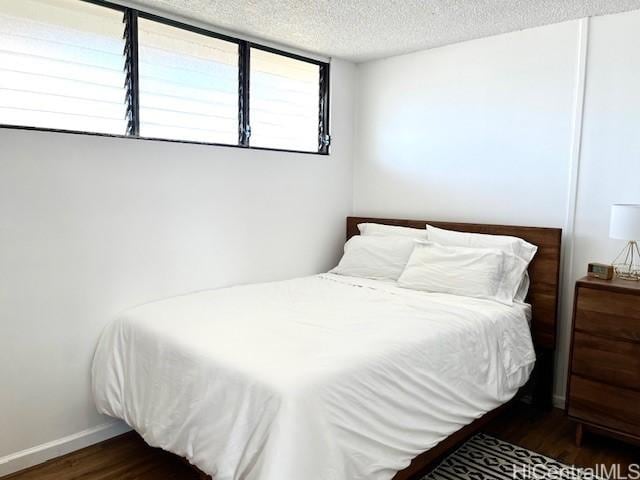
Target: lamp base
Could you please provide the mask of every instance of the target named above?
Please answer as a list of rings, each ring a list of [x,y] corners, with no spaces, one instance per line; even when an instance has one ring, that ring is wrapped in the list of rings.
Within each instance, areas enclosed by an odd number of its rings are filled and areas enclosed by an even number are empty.
[[[616,258],[612,264],[615,271],[616,277],[625,280],[636,281],[640,281],[640,251],[636,241],[629,241],[625,247]]]

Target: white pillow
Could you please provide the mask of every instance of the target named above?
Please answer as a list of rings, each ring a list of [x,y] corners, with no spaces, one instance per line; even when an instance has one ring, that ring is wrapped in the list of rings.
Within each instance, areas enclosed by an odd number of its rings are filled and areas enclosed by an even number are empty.
[[[387,236],[354,236],[345,243],[344,254],[338,265],[329,273],[374,279],[397,280],[402,272],[415,245],[415,241],[409,237]]]
[[[529,271],[525,271],[520,283],[517,291],[514,297],[514,301],[525,302],[529,290],[530,284],[530,278],[528,272]]]
[[[411,238],[418,240],[427,240],[427,232],[425,227],[425,229],[388,225],[372,223],[362,223],[357,225],[362,236],[401,236]]]
[[[476,248],[496,248],[501,250],[508,254],[514,255],[526,262],[527,268],[537,251],[537,246],[529,243],[522,239],[516,237],[451,231],[427,225],[426,227],[428,240],[446,246],[456,246]],[[530,281],[528,273],[525,269],[515,297],[516,301],[524,301],[528,292]]]
[[[511,306],[527,264],[521,258],[498,249],[444,246],[431,242],[417,242],[404,270],[398,280],[398,285],[405,288],[458,295],[470,297],[491,299]]]

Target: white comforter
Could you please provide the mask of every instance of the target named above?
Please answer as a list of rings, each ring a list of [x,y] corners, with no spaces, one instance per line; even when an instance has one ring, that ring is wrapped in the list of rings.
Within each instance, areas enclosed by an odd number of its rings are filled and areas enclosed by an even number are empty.
[[[326,274],[294,280],[206,291],[155,302],[129,310],[106,329],[98,345],[93,365],[93,388],[98,411],[126,420],[150,444],[181,455],[217,480],[387,480],[410,463],[411,459],[478,417],[510,399],[529,376],[535,359],[527,321],[528,305],[505,306],[491,301],[405,290],[386,283]]]

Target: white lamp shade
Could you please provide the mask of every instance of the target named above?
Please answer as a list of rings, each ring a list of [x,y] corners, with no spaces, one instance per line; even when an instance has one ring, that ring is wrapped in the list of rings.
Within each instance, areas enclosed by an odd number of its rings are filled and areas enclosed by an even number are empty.
[[[610,233],[610,238],[626,240],[640,240],[640,205],[634,204],[616,204],[611,206]]]

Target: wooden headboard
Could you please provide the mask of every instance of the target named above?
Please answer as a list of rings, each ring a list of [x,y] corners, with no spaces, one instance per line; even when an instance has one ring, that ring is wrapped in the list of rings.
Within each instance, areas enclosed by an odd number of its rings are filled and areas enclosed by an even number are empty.
[[[521,238],[537,246],[538,250],[528,269],[531,283],[527,302],[532,305],[532,336],[536,347],[551,350],[555,349],[557,325],[557,320],[561,242],[562,230],[557,228],[546,228],[443,222],[424,220],[385,219],[360,217],[347,217],[347,240],[353,236],[359,234],[358,224],[367,222],[418,228],[424,228],[427,223],[436,227],[457,231],[488,234],[513,236]]]

